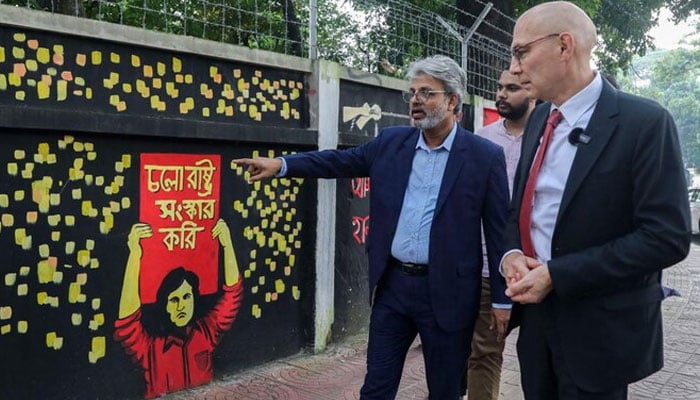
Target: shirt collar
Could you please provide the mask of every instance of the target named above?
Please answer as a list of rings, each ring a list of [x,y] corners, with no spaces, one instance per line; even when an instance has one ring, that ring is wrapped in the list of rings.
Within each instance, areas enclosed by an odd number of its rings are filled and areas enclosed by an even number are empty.
[[[449,152],[450,151],[456,135],[457,128],[457,124],[453,122],[453,126],[450,132],[441,145],[434,149],[430,149],[426,143],[423,136],[423,131],[421,130],[416,146],[416,149],[422,149],[427,151],[436,150],[443,148]]]
[[[571,126],[575,126],[576,123],[586,111],[595,106],[599,98],[602,91],[603,83],[600,74],[596,72],[596,76],[587,86],[565,102],[560,107],[556,107],[552,103],[551,110],[558,109],[563,115],[565,119]]]

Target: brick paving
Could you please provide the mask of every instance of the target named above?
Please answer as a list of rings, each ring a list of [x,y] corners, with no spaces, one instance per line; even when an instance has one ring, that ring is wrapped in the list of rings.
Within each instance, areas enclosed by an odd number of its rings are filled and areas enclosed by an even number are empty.
[[[169,400],[330,400],[359,399],[359,390],[365,374],[366,335],[360,334],[330,346],[325,353],[315,355],[305,353],[273,362],[230,376],[222,377],[210,384],[202,387],[178,392],[161,398]],[[687,259],[664,272],[664,284],[678,290],[683,297],[670,297],[663,302],[665,345],[665,367],[657,373],[630,386],[629,400],[700,400],[700,246],[694,244]],[[417,343],[409,350],[397,399],[402,400],[427,399],[427,390],[424,379],[424,366],[420,348]],[[517,330],[507,338],[500,391],[500,400],[522,400],[519,371],[515,347]],[[700,242],[696,236],[694,243]]]

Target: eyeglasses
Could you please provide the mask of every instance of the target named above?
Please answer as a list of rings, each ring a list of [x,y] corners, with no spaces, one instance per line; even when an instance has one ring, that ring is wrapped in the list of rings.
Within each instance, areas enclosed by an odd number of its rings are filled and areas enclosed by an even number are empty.
[[[512,57],[516,59],[520,63],[524,59],[527,52],[528,52],[529,48],[538,43],[547,39],[557,37],[562,33],[561,32],[557,33],[554,33],[543,36],[527,43],[526,44],[517,46],[512,49]]]
[[[418,100],[422,102],[426,101],[430,98],[437,93],[449,93],[448,91],[442,90],[435,90],[421,89],[417,91],[412,90],[406,91],[402,93],[403,99],[405,102],[410,103],[414,95]]]

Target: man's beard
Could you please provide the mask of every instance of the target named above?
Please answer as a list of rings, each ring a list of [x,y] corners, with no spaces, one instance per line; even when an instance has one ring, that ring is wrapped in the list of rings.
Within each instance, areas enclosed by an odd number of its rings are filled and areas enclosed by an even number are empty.
[[[497,110],[500,116],[506,119],[511,120],[518,120],[522,118],[526,114],[529,107],[529,100],[527,100],[522,103],[515,106],[509,103],[505,103],[504,101],[496,101]],[[507,111],[502,111],[498,104],[508,104],[509,108]]]
[[[442,102],[435,107],[431,109],[424,109],[425,115],[424,119],[418,120],[413,120],[414,126],[424,130],[427,129],[431,129],[437,126],[445,117],[444,117],[447,111],[447,102]]]

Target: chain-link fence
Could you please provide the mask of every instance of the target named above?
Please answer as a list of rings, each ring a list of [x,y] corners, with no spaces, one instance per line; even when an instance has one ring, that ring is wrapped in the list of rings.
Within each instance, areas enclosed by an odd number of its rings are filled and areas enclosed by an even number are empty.
[[[480,0],[435,1],[380,0],[91,0],[0,0],[0,4],[8,4],[104,21],[256,48],[302,57],[320,57],[354,68],[401,77],[409,63],[415,59],[435,54],[448,55],[462,64],[469,74],[469,93],[492,99],[500,71],[507,66],[513,19],[509,14]],[[421,8],[413,3],[422,3]]]

